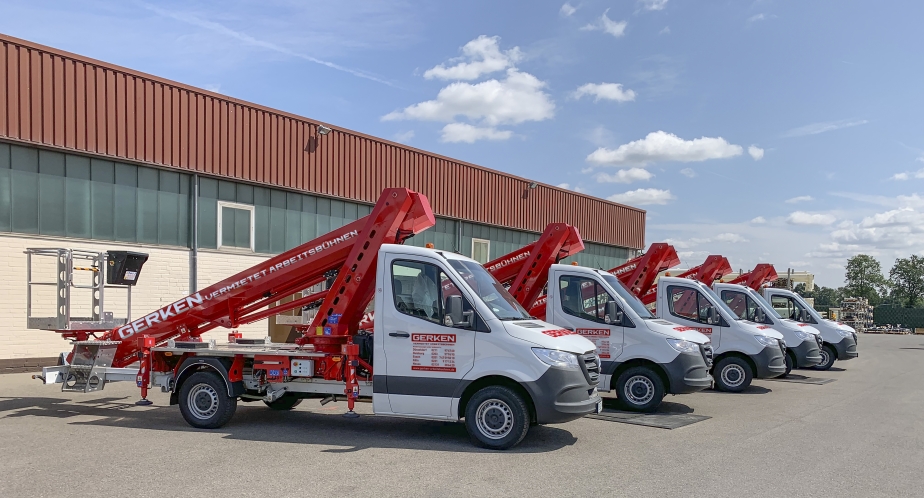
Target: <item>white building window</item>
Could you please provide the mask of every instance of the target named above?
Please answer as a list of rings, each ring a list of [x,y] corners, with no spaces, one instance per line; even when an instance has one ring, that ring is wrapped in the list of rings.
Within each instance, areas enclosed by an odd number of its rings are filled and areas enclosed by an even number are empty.
[[[481,264],[487,263],[489,261],[490,247],[490,241],[488,240],[473,238],[472,241],[472,258]]]
[[[217,232],[218,248],[233,248],[254,251],[254,206],[250,205],[223,201],[218,201]]]

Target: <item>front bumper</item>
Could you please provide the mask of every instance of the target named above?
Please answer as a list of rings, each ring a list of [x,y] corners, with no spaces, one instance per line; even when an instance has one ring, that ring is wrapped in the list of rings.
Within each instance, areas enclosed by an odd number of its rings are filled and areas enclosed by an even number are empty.
[[[712,386],[713,379],[709,373],[709,368],[700,353],[679,353],[675,359],[670,362],[661,365],[667,374],[669,382],[668,391],[671,394],[683,394],[696,392]]]
[[[836,349],[837,356],[837,360],[846,360],[858,357],[857,342],[853,337],[845,337],[840,342],[831,344]]]
[[[772,378],[777,377],[785,373],[786,369],[785,360],[783,351],[780,347],[768,346],[755,355],[749,355],[756,368],[755,378]]]
[[[552,424],[568,422],[596,412],[597,406],[601,400],[594,385],[590,385],[582,370],[550,367],[538,380],[523,384],[530,395],[536,412],[537,424]]]
[[[789,350],[794,352],[796,368],[808,368],[821,363],[822,359],[820,353],[820,349],[817,342],[813,336],[810,339],[804,340],[797,346],[788,348]]]

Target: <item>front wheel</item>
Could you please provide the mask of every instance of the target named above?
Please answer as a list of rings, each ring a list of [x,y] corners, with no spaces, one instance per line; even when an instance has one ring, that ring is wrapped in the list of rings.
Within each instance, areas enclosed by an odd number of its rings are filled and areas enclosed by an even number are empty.
[[[639,366],[627,369],[617,378],[616,383],[617,400],[620,407],[626,410],[642,412],[651,412],[656,410],[664,398],[665,390],[663,382],[658,374],[648,367]]]
[[[743,359],[739,357],[731,356],[723,359],[718,362],[715,367],[715,382],[717,390],[728,392],[742,392],[750,385],[753,377],[753,373],[749,364]]]
[[[795,359],[793,355],[788,353],[784,355],[785,359],[785,363],[786,369],[784,373],[779,377],[783,378],[787,377],[791,372],[795,365]]]
[[[237,404],[237,398],[228,396],[226,384],[218,374],[208,371],[201,371],[193,374],[182,384],[178,398],[179,405],[182,416],[191,426],[198,428],[213,429],[221,427],[231,419],[236,410]]]
[[[836,359],[836,353],[831,345],[827,344],[824,344],[820,351],[820,354],[823,360],[818,364],[812,367],[817,370],[829,370],[834,363]]]
[[[502,386],[490,386],[482,389],[474,394],[467,404],[465,414],[465,424],[470,436],[475,443],[488,449],[503,450],[516,446],[526,435],[530,426],[530,413],[526,403],[522,396],[512,389]]]

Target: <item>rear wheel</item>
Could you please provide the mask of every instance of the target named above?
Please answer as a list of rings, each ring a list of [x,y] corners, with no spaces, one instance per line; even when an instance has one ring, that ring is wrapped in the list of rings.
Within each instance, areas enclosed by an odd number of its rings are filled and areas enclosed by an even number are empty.
[[[831,345],[827,344],[824,344],[820,351],[820,354],[822,358],[821,362],[813,367],[814,369],[819,370],[828,370],[834,363],[836,359],[836,353]]]
[[[516,446],[526,435],[530,426],[530,413],[526,403],[522,396],[512,389],[502,386],[488,386],[475,393],[467,404],[465,414],[465,424],[470,436],[475,443],[488,449],[503,450]]]
[[[716,364],[714,372],[715,383],[718,390],[728,392],[742,392],[750,385],[753,377],[753,373],[750,366],[744,359],[734,356],[730,356],[722,359]]]
[[[630,368],[623,372],[616,380],[617,401],[621,408],[632,411],[647,412],[655,411],[663,400],[665,393],[664,384],[659,375],[650,368],[642,366]]]
[[[210,371],[201,371],[193,374],[185,381],[181,387],[178,398],[181,413],[186,421],[193,427],[211,429],[218,428],[226,424],[235,413],[237,405],[237,398],[228,396],[226,383],[218,374]]]
[[[271,402],[264,401],[264,404],[273,410],[284,411],[293,409],[301,403],[302,399],[288,393]]]

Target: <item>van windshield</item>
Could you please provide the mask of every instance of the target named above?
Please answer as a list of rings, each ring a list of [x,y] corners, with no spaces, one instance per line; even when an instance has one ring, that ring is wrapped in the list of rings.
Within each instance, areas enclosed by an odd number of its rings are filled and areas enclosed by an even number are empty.
[[[610,274],[602,274],[603,278],[625,302],[627,306],[631,308],[641,319],[653,319],[655,318],[640,300],[617,278]]]
[[[507,291],[499,282],[478,263],[464,260],[448,259],[449,264],[463,277],[465,282],[480,299],[484,302],[497,318],[504,320],[519,320],[532,318],[529,314]]]

